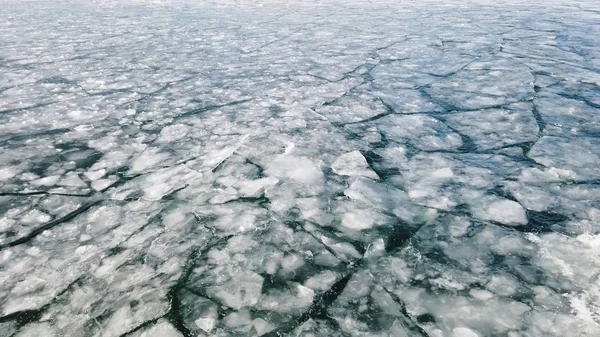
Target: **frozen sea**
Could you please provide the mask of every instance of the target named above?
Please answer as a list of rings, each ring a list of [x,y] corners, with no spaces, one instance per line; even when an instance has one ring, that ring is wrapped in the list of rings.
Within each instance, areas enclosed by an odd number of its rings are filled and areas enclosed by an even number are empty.
[[[0,0],[0,337],[190,337],[195,336],[592,337],[600,337],[600,1],[541,1],[243,0],[132,0],[48,1]]]

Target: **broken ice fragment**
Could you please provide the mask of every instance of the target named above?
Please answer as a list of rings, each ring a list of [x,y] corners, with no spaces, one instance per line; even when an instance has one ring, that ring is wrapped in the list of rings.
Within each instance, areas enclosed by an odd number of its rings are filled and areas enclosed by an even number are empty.
[[[479,337],[479,335],[477,333],[470,329],[465,327],[459,327],[452,330],[452,337]]]
[[[211,317],[203,317],[199,318],[195,321],[194,322],[198,327],[206,332],[210,332],[215,327],[216,323],[216,319],[215,319]]]
[[[257,318],[252,321],[252,324],[258,336],[261,336],[275,329],[275,326],[265,320],[260,318]]]
[[[225,305],[234,309],[239,309],[244,307],[256,305],[259,301],[262,291],[263,277],[255,273],[249,271],[245,271],[235,275],[229,280],[222,285],[218,286],[212,286],[206,289],[208,292],[213,294],[213,296],[221,301]]]
[[[473,210],[473,215],[484,220],[492,221],[511,226],[526,225],[528,222],[525,211],[521,205],[515,201],[504,199],[498,199],[500,200],[485,201],[481,204],[476,206]]]
[[[363,176],[369,178],[378,180],[379,176],[370,168],[366,160],[362,154],[358,151],[353,151],[342,155],[335,160],[331,167],[334,173],[344,176]]]

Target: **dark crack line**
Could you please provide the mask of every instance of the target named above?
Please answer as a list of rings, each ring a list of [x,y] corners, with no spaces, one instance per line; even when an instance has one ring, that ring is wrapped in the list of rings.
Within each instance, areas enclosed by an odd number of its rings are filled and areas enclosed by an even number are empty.
[[[197,247],[192,248],[185,263],[180,277],[174,286],[169,291],[167,294],[167,298],[171,306],[169,311],[165,317],[172,325],[186,337],[194,337],[195,335],[185,324],[181,313],[180,302],[178,295],[179,290],[182,289],[189,278],[192,272],[198,258],[201,252],[199,248]]]
[[[137,103],[142,102],[170,88],[174,85],[183,83],[196,78],[196,76],[190,76],[185,78],[178,80],[165,83],[163,86],[156,90],[151,92],[139,93],[141,96],[140,98],[131,100],[118,105],[118,107],[122,107],[133,103]],[[156,71],[160,68],[158,68],[151,66],[143,65],[150,68]]]
[[[308,310],[291,323],[282,326],[264,335],[267,337],[277,337],[284,336],[303,324],[310,319],[334,320],[328,315],[327,310],[337,299],[343,292],[351,279],[361,268],[366,261],[364,257],[354,261],[349,261],[338,254],[325,244],[310,231],[305,231],[322,244],[324,248],[341,261],[347,261],[346,266],[350,268],[347,273],[339,280],[334,283],[331,288],[315,299]],[[407,244],[414,235],[421,227],[411,230],[403,228],[395,231],[389,236],[386,245],[386,249],[389,244],[391,251]],[[423,337],[429,336],[414,320],[407,312],[404,302],[393,294],[389,295],[401,306],[405,324],[409,329]],[[397,227],[403,225],[399,224]]]
[[[264,178],[265,176],[264,172],[264,168],[260,165],[247,158],[245,159],[245,163],[249,164],[255,167],[258,171],[258,178]]]
[[[418,325],[414,318],[409,314],[406,308],[406,304],[395,294],[387,289],[386,287],[382,285],[376,280],[376,283],[380,285],[383,290],[398,304],[399,304],[401,309],[401,313],[403,317],[403,322],[406,327],[411,331],[423,337],[429,337],[429,335],[422,327]]]
[[[396,115],[403,116],[416,115],[441,116],[452,115],[469,112],[483,112],[487,110],[496,109],[505,109],[514,104],[519,103],[528,102],[531,100],[527,99],[527,100],[504,104],[494,105],[473,109],[463,109],[454,107],[450,110],[438,111],[432,111],[406,112],[398,112],[393,109],[389,104],[382,100],[378,97],[385,106],[387,111],[383,113],[378,114],[374,116],[366,118],[362,120],[342,123],[338,122],[332,122],[333,125],[337,126],[341,126],[361,124],[375,121],[385,117],[389,115]],[[431,101],[436,104],[438,103]]]
[[[462,145],[456,149],[456,152],[463,153],[472,153],[477,150],[477,146],[474,140],[469,136],[461,132],[447,123],[446,119],[440,116],[431,116],[435,119],[440,122],[449,129],[453,132],[457,134],[461,139]]]
[[[241,197],[221,203],[219,204],[226,204],[242,202],[243,203],[252,203],[264,208],[268,208],[267,206],[271,203],[270,199],[266,197],[263,192],[263,194],[258,197]]]
[[[20,134],[6,135],[5,138],[0,139],[0,144],[6,143],[12,141],[19,141],[26,140],[42,136],[50,136],[65,133],[72,130],[69,128],[58,128],[60,129],[55,129],[33,133],[24,134]]]
[[[363,80],[359,83],[350,87],[344,92],[336,98],[325,102],[319,105],[322,106],[332,106],[336,104],[343,98],[347,96],[357,88],[361,85],[367,82],[364,78],[358,76],[354,78],[359,78]],[[346,79],[349,77],[348,76],[342,78],[342,79]]]
[[[75,285],[80,283],[84,278],[84,276],[80,276],[72,282],[66,286],[63,290],[59,291],[53,299],[38,309],[27,310],[19,311],[0,317],[0,323],[15,321],[18,329],[27,324],[31,322],[38,321],[41,319],[45,311],[51,306],[57,302],[59,297],[66,293]]]
[[[303,24],[300,27],[289,34],[283,36],[275,39],[247,52],[241,51],[241,53],[245,55],[250,54],[252,54],[261,50],[266,47],[284,40],[300,32],[307,26],[315,22],[317,20],[313,20],[313,21]]]
[[[202,256],[206,255],[207,252],[214,247],[230,239],[234,235],[230,235],[210,241],[202,247],[194,247],[191,249],[187,259],[183,267],[181,275],[175,285],[173,285],[167,294],[167,298],[171,306],[169,312],[164,316],[176,329],[182,333],[184,337],[194,337],[197,335],[185,325],[181,310],[181,305],[178,292],[182,289],[187,289],[186,284],[192,273],[194,268]]]
[[[546,212],[534,212],[524,207],[527,218],[527,224],[523,225],[516,225],[506,224],[491,220],[484,220],[476,218],[468,208],[468,204],[466,209],[460,209],[458,206],[453,209],[442,209],[436,208],[440,214],[448,214],[456,216],[467,217],[483,224],[492,225],[523,233],[555,233],[563,235],[564,234],[550,227],[552,226],[550,225],[559,224],[565,220],[562,214]],[[555,221],[551,224],[548,223],[548,219]],[[497,194],[492,191],[490,194]]]
[[[36,108],[48,106],[57,103],[61,101],[53,101],[49,102],[36,104],[30,106],[19,108],[8,109],[4,110],[0,110],[0,114],[5,114],[24,111]]]
[[[420,86],[416,88],[423,97],[427,100],[443,108],[444,110],[449,111],[458,111],[462,110],[460,108],[445,101],[440,100],[433,97],[427,90],[429,87],[428,85],[426,86]]]
[[[161,319],[165,317],[167,315],[162,315],[164,316],[159,317],[146,321],[132,329],[127,332],[120,335],[117,337],[125,337],[131,335],[131,334],[150,326],[154,325],[155,324]]]
[[[174,119],[177,119],[195,115],[202,114],[202,113],[222,108],[241,104],[246,103],[252,101],[252,99],[242,99],[244,100],[234,101],[228,103],[217,105],[210,105],[205,107],[192,110],[188,111],[184,113],[174,117]]]
[[[0,192],[0,196],[25,196],[48,195],[65,196],[76,197],[89,197],[93,196],[96,192],[91,191],[86,194],[64,193],[57,192],[41,191],[31,191],[29,192]]]
[[[90,209],[92,207],[102,202],[102,199],[99,199],[86,203],[76,210],[58,219],[49,222],[31,231],[28,235],[7,243],[0,245],[0,250],[12,247],[29,242],[39,235],[45,231],[57,226],[74,218]]]
[[[474,62],[478,60],[478,58],[475,58],[470,61],[467,62],[462,66],[456,70],[454,70],[444,74],[438,74],[426,72],[422,72],[425,74],[438,78],[448,78],[453,76],[462,71],[467,67]]]
[[[346,275],[332,285],[330,289],[315,299],[309,309],[296,320],[293,322],[278,328],[262,336],[267,337],[279,337],[289,333],[310,319],[316,318],[319,319],[329,319],[327,312],[327,310],[343,292],[352,277],[358,269],[360,264],[355,264]]]
[[[586,98],[582,96],[574,94],[558,93],[557,94],[557,95],[565,98],[580,101],[593,108],[600,109],[600,105],[590,101]]]
[[[112,188],[117,188],[123,185],[131,180],[135,179],[146,174],[152,173],[153,172],[142,173],[136,174],[129,176],[122,174],[121,174],[117,170],[117,174],[119,178],[114,182],[105,188],[98,192],[104,192]],[[128,171],[128,167],[123,167],[121,168]]]

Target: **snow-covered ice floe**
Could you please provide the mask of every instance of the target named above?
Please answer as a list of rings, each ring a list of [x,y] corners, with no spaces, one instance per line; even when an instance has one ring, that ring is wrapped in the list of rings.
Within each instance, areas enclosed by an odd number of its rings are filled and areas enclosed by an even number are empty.
[[[142,0],[42,1],[3,0],[0,4],[0,336],[145,337],[238,336],[600,337],[600,5],[597,1],[425,1]]]

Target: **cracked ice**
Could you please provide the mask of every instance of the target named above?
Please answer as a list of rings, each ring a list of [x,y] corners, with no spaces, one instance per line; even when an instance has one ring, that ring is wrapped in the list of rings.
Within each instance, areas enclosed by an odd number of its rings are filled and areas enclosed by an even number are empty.
[[[485,337],[600,336],[600,7],[594,2],[528,4],[524,1],[440,1],[430,2],[334,0],[316,1],[200,1],[110,0],[42,2],[7,0],[0,9],[0,336],[100,336],[372,336]]]

